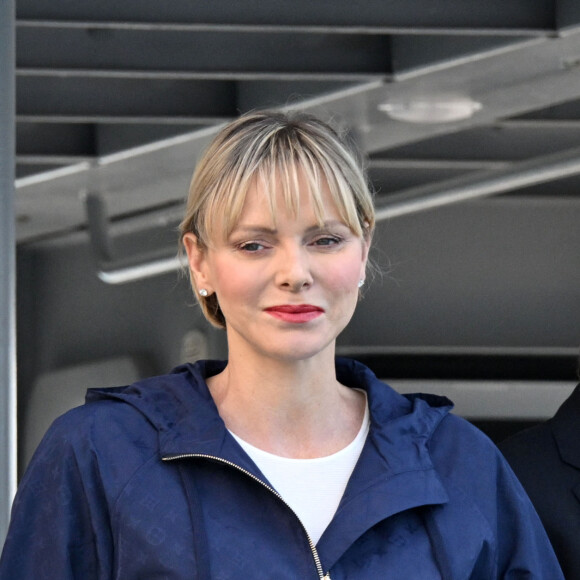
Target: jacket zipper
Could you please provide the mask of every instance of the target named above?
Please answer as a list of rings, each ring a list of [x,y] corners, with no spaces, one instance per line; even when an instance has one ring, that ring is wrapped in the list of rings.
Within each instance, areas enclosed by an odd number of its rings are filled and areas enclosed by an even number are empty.
[[[273,488],[247,470],[234,463],[219,457],[205,454],[181,454],[181,455],[162,457],[162,461],[170,461],[189,458],[199,458],[213,460],[234,468],[248,476],[268,490],[278,498],[296,517],[304,531],[306,535],[311,551],[317,571],[320,580],[331,580],[329,571],[325,576],[321,563],[319,555],[315,546],[303,523],[295,512],[279,493]]]

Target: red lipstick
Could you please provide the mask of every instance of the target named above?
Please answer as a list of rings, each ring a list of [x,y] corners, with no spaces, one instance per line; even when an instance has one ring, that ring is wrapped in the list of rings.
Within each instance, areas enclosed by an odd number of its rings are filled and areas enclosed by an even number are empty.
[[[293,323],[303,323],[308,322],[320,316],[325,311],[321,308],[313,305],[305,304],[299,305],[281,305],[270,307],[265,309],[266,312],[276,318],[283,321]]]

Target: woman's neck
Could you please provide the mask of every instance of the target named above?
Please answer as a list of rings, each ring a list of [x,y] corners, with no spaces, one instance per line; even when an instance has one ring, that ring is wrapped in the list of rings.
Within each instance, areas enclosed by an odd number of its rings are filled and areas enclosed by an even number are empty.
[[[361,393],[340,384],[335,378],[334,355],[332,351],[307,360],[293,361],[270,359],[253,360],[252,355],[237,356],[231,352],[228,364],[222,373],[208,379],[208,384],[218,410],[228,429],[249,443],[266,451],[283,456],[300,458],[319,457],[331,454],[343,448],[351,442],[359,431],[364,415],[365,398]]]

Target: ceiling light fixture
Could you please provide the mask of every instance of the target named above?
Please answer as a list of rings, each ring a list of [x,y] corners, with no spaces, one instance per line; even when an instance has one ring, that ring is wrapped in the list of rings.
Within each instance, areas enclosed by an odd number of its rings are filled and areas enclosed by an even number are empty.
[[[457,95],[435,95],[404,99],[394,99],[379,105],[378,110],[385,113],[394,120],[412,123],[425,124],[432,124],[453,122],[467,119],[471,117],[482,108],[481,103],[475,101],[468,97]]]

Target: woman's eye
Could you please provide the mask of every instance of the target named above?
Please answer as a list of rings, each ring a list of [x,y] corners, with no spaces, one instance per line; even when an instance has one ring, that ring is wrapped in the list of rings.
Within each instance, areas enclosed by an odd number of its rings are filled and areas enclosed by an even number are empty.
[[[259,251],[260,250],[264,249],[264,245],[257,242],[247,242],[239,245],[239,249],[250,253]]]
[[[333,236],[325,236],[319,238],[315,240],[314,244],[318,246],[330,246],[339,244],[341,240],[340,238]]]

